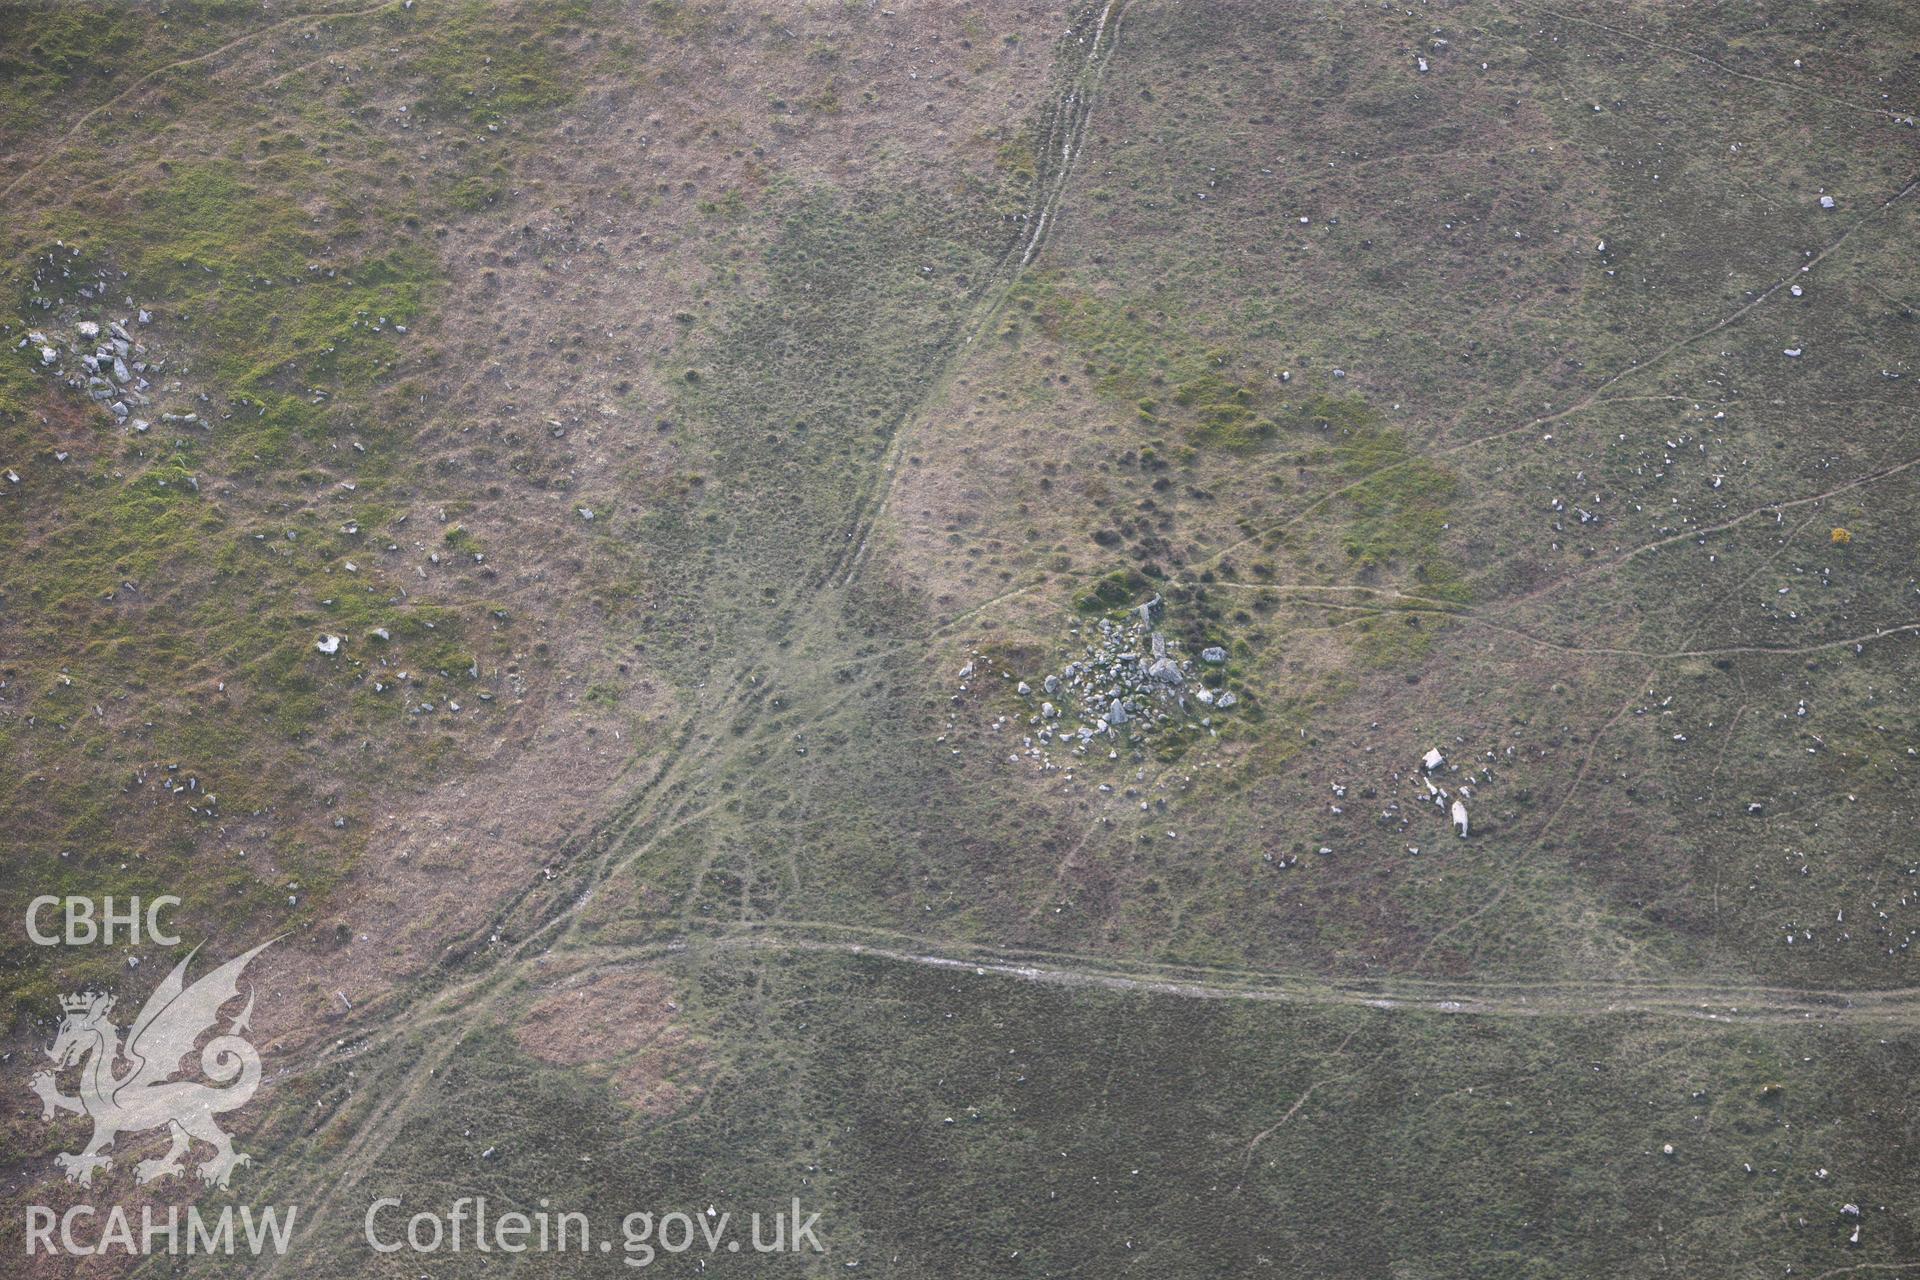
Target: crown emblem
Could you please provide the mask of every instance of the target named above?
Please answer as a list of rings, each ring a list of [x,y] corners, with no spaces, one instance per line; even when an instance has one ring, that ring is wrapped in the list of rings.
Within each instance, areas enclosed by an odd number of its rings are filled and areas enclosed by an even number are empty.
[[[82,992],[61,996],[61,1006],[67,1013],[82,1013],[90,1011],[101,1001],[106,998],[103,993],[93,992]]]

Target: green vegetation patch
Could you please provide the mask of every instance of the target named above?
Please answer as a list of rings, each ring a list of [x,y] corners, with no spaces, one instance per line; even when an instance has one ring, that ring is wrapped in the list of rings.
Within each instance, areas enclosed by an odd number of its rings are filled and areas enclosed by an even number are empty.
[[[243,24],[258,17],[259,7],[240,0],[178,0],[163,7],[100,2],[23,3],[10,6],[6,22],[0,22],[0,134],[49,128],[121,92],[139,76],[159,66],[209,50],[233,38]]]
[[[1132,402],[1143,424],[1176,426],[1192,443],[1234,450],[1250,450],[1274,437],[1272,396],[1262,381],[1239,372],[1245,358],[1230,349],[1205,346],[1177,318],[1180,304],[1167,297],[1121,300],[1073,286],[1057,273],[1038,273],[1022,280],[1010,292],[1003,333],[1015,337],[1026,324],[1068,347],[1104,398]]]
[[[481,0],[466,0],[434,15],[426,51],[410,66],[423,90],[418,109],[428,117],[461,118],[480,125],[559,106],[572,98],[578,83],[577,68],[570,65],[564,40],[594,13],[591,0],[563,0],[559,3],[503,5]]]

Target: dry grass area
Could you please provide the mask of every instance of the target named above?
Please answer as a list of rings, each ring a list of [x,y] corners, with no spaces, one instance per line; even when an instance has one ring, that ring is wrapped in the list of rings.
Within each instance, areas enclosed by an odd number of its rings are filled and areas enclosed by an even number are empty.
[[[337,409],[318,466],[339,476],[362,417],[389,418],[379,506],[391,548],[365,547],[381,589],[427,607],[511,618],[482,674],[501,699],[442,730],[429,754],[310,705],[290,756],[222,727],[228,759],[198,765],[207,774],[258,753],[253,816],[181,834],[109,808],[101,818],[129,849],[190,839],[200,859],[247,857],[261,896],[325,865],[329,895],[292,918],[329,957],[329,975],[278,1017],[291,1029],[344,1013],[336,989],[362,1003],[477,929],[599,816],[691,705],[654,671],[635,629],[661,590],[634,535],[653,505],[698,483],[708,444],[676,438],[673,379],[682,356],[719,322],[715,299],[754,289],[766,211],[780,196],[861,175],[862,183],[991,184],[1050,66],[1049,16],[1039,6],[974,17],[958,6],[925,8],[906,21],[823,12],[773,18],[711,7],[638,6],[617,16],[454,7],[429,14],[371,5],[365,18],[289,19],[268,29],[169,31],[190,63],[178,69],[88,66],[33,109],[43,125],[14,133],[10,199],[33,214],[16,235],[66,224],[107,254],[142,229],[144,195],[177,175],[233,165],[281,191],[322,229],[308,252],[338,260],[380,239],[366,213],[431,253],[432,298],[369,385],[324,382]],[[358,517],[367,480],[328,492],[248,457],[203,450],[188,462],[202,491],[221,497],[222,538]],[[126,471],[108,432],[75,402],[34,392],[19,416],[35,428],[18,455]],[[210,356],[195,360],[193,325],[143,294],[169,336],[177,400],[234,395]],[[102,759],[154,754],[151,697],[102,722]],[[180,719],[232,720],[231,672],[201,664],[209,709],[171,702]],[[184,544],[167,568],[172,602],[220,601],[218,579],[196,578]],[[63,537],[59,505],[24,510],[16,545],[30,549]],[[249,236],[242,188],[221,188],[209,231]],[[148,618],[212,653],[228,648],[219,623]],[[518,78],[484,72],[496,39],[527,41]],[[51,836],[70,824],[73,792],[43,793]],[[191,250],[214,271],[245,246],[203,238]],[[112,51],[133,58],[156,34],[117,30]],[[217,132],[191,126],[224,110],[249,122]],[[96,626],[132,626],[137,596]],[[59,754],[16,735],[18,746],[61,769]],[[352,547],[314,566],[336,582]],[[315,597],[333,584],[265,587]],[[33,685],[36,668],[14,666],[11,686]],[[208,790],[240,791],[239,781],[208,777]],[[140,448],[137,463],[151,469],[164,453]],[[295,831],[301,855],[274,859]],[[23,57],[54,57],[45,38]],[[557,79],[562,58],[585,73]],[[72,669],[50,645],[43,661]],[[495,109],[509,95],[530,109]]]
[[[680,1023],[673,985],[658,973],[595,972],[563,984],[531,1005],[514,1029],[519,1044],[539,1060],[567,1066],[590,1065],[609,1072],[616,1095],[647,1117],[662,1117],[697,1104],[703,1091],[702,1047]]]
[[[208,2],[151,10],[47,5],[0,41],[0,807],[10,834],[0,912],[38,893],[181,893],[190,942],[280,939],[258,966],[270,1086],[245,1118],[268,1160],[253,1191],[340,1210],[373,1186],[555,1188],[593,1207],[814,1190],[839,1214],[836,1257],[905,1275],[1050,1274],[1147,1264],[1157,1274],[1772,1273],[1910,1266],[1912,1168],[1888,1153],[1915,1111],[1901,998],[1854,1010],[1848,993],[1908,991],[1920,921],[1916,813],[1914,326],[1913,16],[1892,5],[1295,7],[1245,2],[755,4],[740,0],[429,1],[307,12]],[[11,1048],[43,1048],[56,992],[163,971],[167,949],[49,952],[4,940]],[[20,1113],[3,1124],[19,1189],[75,1134]],[[1156,655],[1139,609],[1182,674],[1108,729],[1102,715]],[[1679,1015],[1693,992],[1761,1002],[1750,1026]],[[353,1243],[316,1228],[305,1268],[355,1274]],[[1864,1246],[1832,1227],[1840,1202],[1870,1205]],[[1447,1008],[1453,983],[1501,998]]]
[[[978,16],[962,6],[923,6],[908,18],[828,10],[772,17],[722,9],[374,5],[353,14],[254,25],[223,11],[111,28],[112,43],[62,55],[44,38],[13,55],[57,68],[23,94],[5,140],[21,298],[33,254],[56,239],[84,246],[88,261],[132,288],[156,321],[139,335],[169,369],[154,405],[223,423],[262,406],[293,424],[265,439],[213,429],[163,442],[133,435],[83,398],[9,368],[10,461],[33,479],[9,504],[9,551],[47,570],[15,588],[4,747],[23,781],[9,795],[22,906],[56,863],[74,892],[183,891],[192,925],[237,946],[248,935],[290,934],[259,965],[279,996],[257,1021],[276,1054],[300,1054],[475,943],[485,954],[495,915],[540,882],[662,762],[661,751],[708,698],[680,667],[664,679],[646,639],[648,616],[670,592],[645,533],[653,509],[700,494],[718,442],[687,434],[677,398],[687,353],[713,343],[734,300],[754,296],[779,210],[810,190],[845,184],[997,190],[1049,73],[1060,14],[1035,5]],[[420,699],[439,719],[371,710],[374,688],[408,665],[350,633],[351,675],[310,650],[340,592],[359,586],[399,614],[463,626],[475,675]],[[301,280],[267,279],[266,269],[344,275],[398,244],[419,284],[369,338],[370,310],[340,312],[373,358],[342,366],[330,331],[266,346],[300,318]],[[150,529],[75,526],[88,488],[136,489],[171,467],[189,472],[212,515]],[[84,610],[94,633],[145,631],[159,646],[80,666],[45,606],[129,566],[134,545],[151,575]],[[30,1009],[49,991],[112,978],[116,956],[31,953],[11,941],[20,1034],[38,1036]],[[130,771],[222,795],[218,815],[188,817],[108,780]],[[623,1053],[615,1071],[636,1106],[668,1106],[658,1055]],[[264,537],[316,553],[236,574],[230,549]],[[261,723],[262,691],[238,669],[267,660],[293,701]],[[46,698],[102,700],[81,747]],[[223,354],[221,325],[251,324],[264,349]],[[185,270],[222,280],[215,295],[170,282]],[[67,325],[93,305],[67,292],[52,315]],[[54,324],[25,308],[8,333]],[[43,480],[86,473],[49,495]]]

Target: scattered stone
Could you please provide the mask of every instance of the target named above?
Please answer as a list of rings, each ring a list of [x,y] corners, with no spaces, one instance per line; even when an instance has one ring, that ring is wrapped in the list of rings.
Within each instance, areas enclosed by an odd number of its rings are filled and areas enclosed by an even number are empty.
[[[334,655],[338,650],[341,643],[341,638],[335,635],[327,634],[322,634],[315,643],[315,648],[324,655]]]
[[[1433,748],[1426,753],[1422,760],[1422,767],[1429,772],[1439,768],[1445,762],[1445,757],[1438,748]]]
[[[1086,641],[1084,655],[1030,683],[976,651],[958,672],[959,687],[949,702],[960,707],[976,673],[1012,682],[1022,698],[1033,695],[1037,683],[1049,697],[1024,721],[1029,728],[1007,760],[1018,763],[1024,760],[1048,772],[1064,767],[1052,753],[1064,749],[1085,757],[1097,744],[1111,761],[1120,759],[1119,745],[1143,746],[1160,733],[1212,729],[1212,719],[1199,713],[1205,706],[1233,704],[1233,695],[1203,688],[1180,640],[1153,629],[1151,617],[1164,611],[1164,601],[1157,596],[1120,614],[1073,625],[1070,632]],[[999,732],[1014,722],[1004,713],[994,720],[990,731]],[[949,712],[948,729],[957,729],[956,712]],[[949,754],[960,755],[960,750],[949,745]]]
[[[1203,650],[1200,656],[1203,661],[1215,665],[1220,665],[1225,663],[1227,659],[1226,651],[1222,647],[1212,646]]]

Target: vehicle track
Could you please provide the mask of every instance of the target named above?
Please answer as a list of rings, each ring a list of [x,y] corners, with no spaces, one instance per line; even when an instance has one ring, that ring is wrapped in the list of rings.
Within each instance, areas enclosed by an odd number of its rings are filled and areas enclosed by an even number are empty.
[[[10,198],[20,185],[36,175],[63,152],[69,142],[91,121],[112,109],[162,76],[212,59],[281,29],[302,23],[367,16],[396,6],[401,0],[385,0],[381,3],[354,8],[305,12],[250,31],[211,50],[164,64],[144,74],[115,97],[91,109],[81,116],[46,149],[41,159],[20,172],[0,190],[0,199]]]
[[[822,924],[790,925],[772,922],[744,927],[714,938],[584,949],[598,967],[745,952],[824,952],[1052,985],[1080,986],[1166,997],[1371,1008],[1420,1013],[1523,1017],[1655,1014],[1716,1022],[1857,1021],[1892,1027],[1920,1027],[1920,988],[1852,992],[1748,985],[1624,979],[1509,983],[1396,977],[1357,981],[1286,972],[1061,957],[979,945],[947,945],[893,931]],[[885,943],[821,935],[850,933],[891,940]]]
[[[875,528],[888,507],[905,443],[907,423],[938,395],[954,365],[998,314],[1011,287],[1039,254],[1057,217],[1070,178],[1084,149],[1096,89],[1116,45],[1126,0],[1104,0],[1103,6],[1082,15],[1062,40],[1063,60],[1069,63],[1046,127],[1036,146],[1036,188],[1028,206],[1025,229],[977,289],[968,313],[959,324],[943,358],[926,381],[924,392],[895,419],[881,464],[853,508],[841,545],[822,578],[824,582],[853,583],[867,558]],[[1073,66],[1070,57],[1077,41],[1087,45],[1086,56]]]
[[[602,946],[581,941],[578,928],[596,891],[663,838],[710,811],[696,782],[733,746],[725,727],[734,712],[762,695],[749,656],[727,694],[686,716],[644,780],[593,828],[566,849],[570,891],[539,902],[540,880],[522,889],[456,952],[472,969],[443,968],[357,1014],[358,1033],[320,1048],[293,1074],[315,1071],[386,1047],[407,1045],[408,1057],[377,1072],[379,1103],[335,1152],[296,1177],[294,1194],[317,1208],[300,1233],[305,1237],[374,1170],[417,1108],[432,1105],[434,1077],[471,1029],[509,1009],[543,967],[582,970],[642,964],[681,964],[728,953],[824,953],[1036,983],[1153,996],[1482,1016],[1658,1015],[1718,1022],[1846,1021],[1903,1029],[1920,1023],[1920,990],[1849,992],[1632,980],[1535,983],[1450,982],[1412,977],[1360,980],[1306,973],[1182,965],[960,944],[893,931],[805,921],[741,922],[710,934],[664,936],[658,941]],[[1079,65],[1059,74],[1059,90],[1039,143],[1043,159],[1027,224],[979,289],[916,400],[894,421],[886,454],[848,514],[845,537],[819,581],[842,588],[854,581],[869,554],[875,527],[886,511],[906,426],[938,392],[956,361],[999,312],[1009,289],[1044,248],[1086,140],[1096,87],[1117,43],[1124,0],[1110,0],[1078,21],[1063,48]],[[518,935],[490,956],[481,954],[495,934]],[[276,1257],[263,1274],[280,1274],[285,1263]]]

